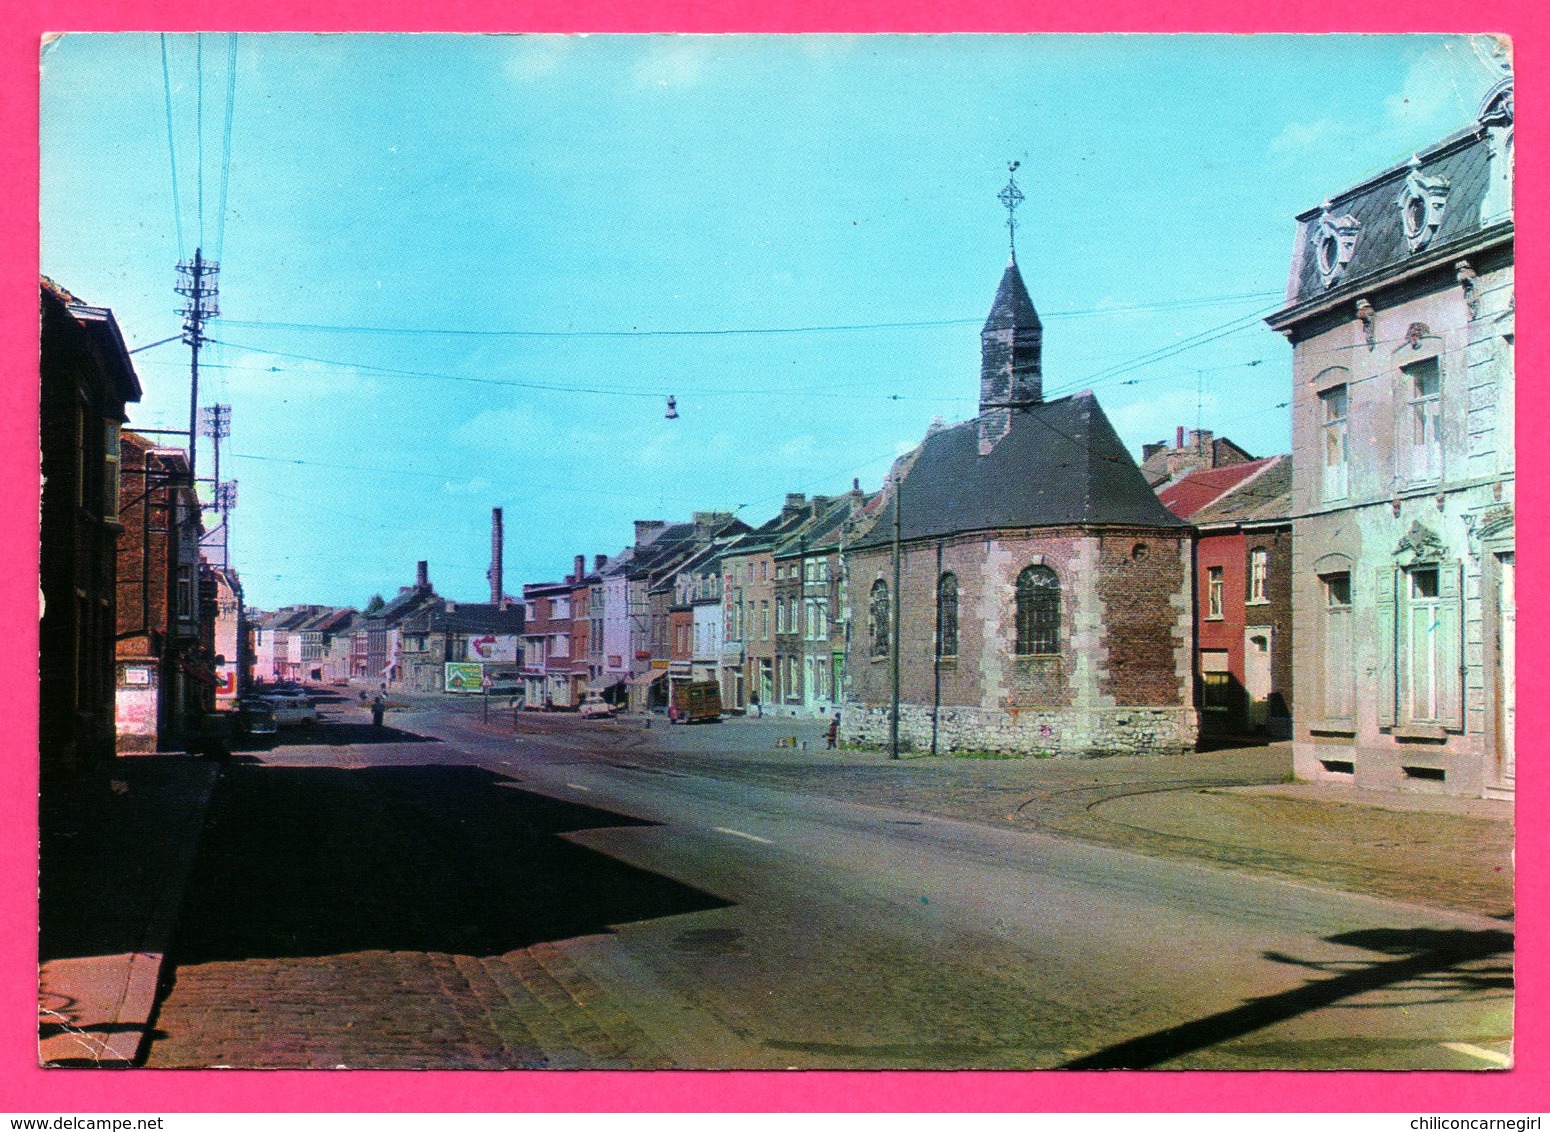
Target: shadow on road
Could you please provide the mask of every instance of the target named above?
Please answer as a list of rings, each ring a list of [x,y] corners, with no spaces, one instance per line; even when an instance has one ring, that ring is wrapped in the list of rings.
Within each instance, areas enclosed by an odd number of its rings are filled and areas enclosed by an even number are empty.
[[[1070,1069],[1142,1069],[1158,1066],[1175,1058],[1215,1046],[1303,1014],[1371,991],[1402,986],[1431,995],[1431,1001],[1451,1001],[1467,996],[1509,992],[1513,984],[1510,958],[1514,937],[1505,931],[1454,929],[1369,929],[1327,936],[1327,942],[1366,949],[1396,958],[1365,963],[1300,960],[1275,952],[1264,953],[1270,960],[1333,975],[1285,992],[1251,1000],[1234,1009],[1122,1042],[1062,1065]]]
[[[375,726],[367,718],[360,723],[326,719],[312,727],[285,727],[276,733],[270,746],[340,746],[400,743],[442,743],[441,739],[401,729],[390,725]]]
[[[605,931],[609,925],[724,907],[727,901],[563,840],[559,834],[589,829],[653,824],[596,808],[560,801],[517,788],[511,779],[471,766],[374,767],[356,770],[236,764],[229,767],[213,806],[180,925],[175,957],[180,964],[265,957],[317,956],[368,950],[401,950],[490,956],[535,944]]]

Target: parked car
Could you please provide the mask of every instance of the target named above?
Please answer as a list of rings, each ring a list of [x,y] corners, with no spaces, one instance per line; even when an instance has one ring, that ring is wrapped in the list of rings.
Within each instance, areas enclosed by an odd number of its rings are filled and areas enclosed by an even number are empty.
[[[263,698],[272,708],[277,726],[283,727],[297,725],[310,726],[318,721],[317,709],[305,693],[298,689],[278,691],[267,694]]]
[[[265,699],[258,697],[245,697],[238,701],[237,714],[237,726],[242,733],[250,736],[271,735],[277,732],[276,714],[274,707]]]
[[[617,709],[615,705],[607,704],[598,693],[588,693],[584,703],[577,709],[582,717],[608,717],[613,715]]]

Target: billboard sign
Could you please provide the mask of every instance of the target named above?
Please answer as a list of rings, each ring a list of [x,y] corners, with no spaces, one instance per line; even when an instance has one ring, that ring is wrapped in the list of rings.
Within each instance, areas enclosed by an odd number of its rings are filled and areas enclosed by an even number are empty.
[[[444,689],[446,693],[481,693],[484,673],[482,663],[449,662],[445,664]]]

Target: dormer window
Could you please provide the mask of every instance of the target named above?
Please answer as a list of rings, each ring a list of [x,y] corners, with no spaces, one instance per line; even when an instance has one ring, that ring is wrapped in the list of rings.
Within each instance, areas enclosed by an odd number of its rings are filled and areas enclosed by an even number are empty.
[[[1327,201],[1318,224],[1314,240],[1317,264],[1322,283],[1325,288],[1333,287],[1344,273],[1353,255],[1358,234],[1359,222],[1355,217],[1348,214],[1337,218],[1332,211],[1332,204]]]
[[[1411,253],[1425,249],[1441,224],[1450,185],[1448,178],[1424,176],[1421,172],[1421,163],[1418,156],[1413,156],[1410,162],[1410,171],[1396,201],[1401,211],[1404,234]]]

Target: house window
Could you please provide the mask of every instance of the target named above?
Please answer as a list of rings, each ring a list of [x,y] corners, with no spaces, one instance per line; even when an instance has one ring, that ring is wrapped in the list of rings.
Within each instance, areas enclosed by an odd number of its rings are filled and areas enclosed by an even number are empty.
[[[1023,570],[1016,582],[1016,654],[1021,655],[1044,655],[1059,653],[1060,599],[1058,579],[1053,569],[1036,564]]]
[[[1411,426],[1410,475],[1414,481],[1437,480],[1442,474],[1441,413],[1441,373],[1438,358],[1430,358],[1403,369],[1409,385]]]
[[[1212,566],[1207,569],[1208,580],[1207,589],[1208,619],[1222,619],[1224,615],[1223,610],[1224,588],[1224,568],[1220,566]]]
[[[1229,669],[1229,657],[1226,650],[1202,650],[1200,656],[1202,688],[1202,707],[1205,711],[1224,713],[1232,709],[1231,691],[1231,675]]]
[[[937,618],[938,627],[937,646],[938,655],[945,658],[956,657],[958,649],[958,589],[956,577],[951,573],[944,573],[939,580]]]
[[[1451,651],[1442,624],[1438,566],[1432,565],[1406,570],[1403,592],[1406,604],[1404,639],[1405,654],[1403,700],[1406,719],[1415,722],[1436,722],[1442,718],[1440,701],[1442,686],[1448,675],[1445,669]]]
[[[1324,592],[1325,624],[1323,690],[1324,716],[1330,719],[1350,719],[1353,711],[1351,637],[1352,592],[1349,572],[1323,575],[1321,581]]]
[[[760,615],[761,617],[761,639],[768,640],[770,635],[770,617],[769,602],[764,599],[761,603]]]
[[[105,520],[117,522],[120,491],[120,435],[121,423],[115,419],[108,419],[105,423],[105,468],[103,514]]]
[[[181,619],[188,619],[194,617],[194,596],[193,581],[189,567],[179,567],[176,588],[176,596],[177,616]]]
[[[869,607],[870,653],[874,658],[889,655],[891,611],[889,587],[882,579],[878,579],[871,588]]]
[[[1254,603],[1265,603],[1269,601],[1267,594],[1268,566],[1268,550],[1261,548],[1254,548],[1250,555],[1250,573],[1249,602]]]
[[[1322,496],[1324,500],[1343,499],[1348,493],[1347,413],[1347,386],[1339,385],[1319,393],[1323,434],[1323,469]]]

